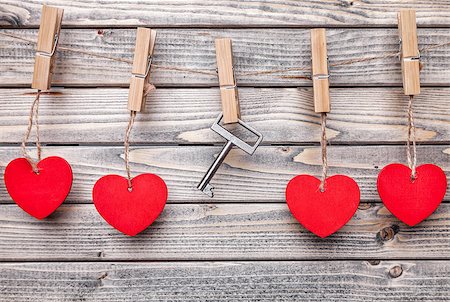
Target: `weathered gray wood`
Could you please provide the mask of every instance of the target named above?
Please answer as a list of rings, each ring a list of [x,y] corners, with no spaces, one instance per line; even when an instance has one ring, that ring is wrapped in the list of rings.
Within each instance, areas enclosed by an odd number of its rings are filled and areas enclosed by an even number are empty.
[[[412,228],[400,222],[379,204],[363,204],[349,223],[336,233],[325,239],[319,238],[307,231],[293,218],[286,204],[247,204],[167,205],[160,217],[146,230],[135,237],[128,237],[114,229],[103,220],[92,205],[63,205],[51,216],[41,221],[30,216],[15,205],[0,205],[0,261],[8,261],[87,260],[91,261],[114,260],[247,260],[363,259],[443,259],[450,260],[450,204],[443,204],[427,220]]]
[[[67,201],[50,218],[39,221],[27,215],[9,198],[2,180],[5,165],[20,154],[17,145],[23,136],[33,95],[30,89],[11,89],[30,86],[35,44],[0,36],[0,92],[0,212],[0,301],[395,301],[447,301],[450,294],[450,192],[441,207],[427,220],[413,229],[401,223],[380,204],[376,188],[376,177],[382,167],[391,162],[405,162],[406,99],[402,95],[400,63],[393,57],[337,67],[335,62],[398,52],[397,13],[400,8],[416,8],[419,34],[419,48],[450,42],[450,2],[407,1],[295,1],[275,0],[253,1],[146,0],[106,1],[90,0],[79,2],[52,0],[44,3],[65,8],[60,47],[74,48],[131,61],[133,56],[136,25],[159,28],[153,64],[214,72],[209,75],[153,68],[151,80],[159,89],[148,98],[147,112],[140,114],[133,130],[131,159],[133,175],[151,171],[163,177],[169,186],[169,203],[159,219],[147,230],[135,238],[126,237],[109,226],[96,211],[91,200],[91,189],[98,178],[109,173],[125,175],[122,142],[128,116],[125,106],[131,68],[129,64],[72,52],[58,51],[54,85],[63,86],[42,97],[40,116],[42,139],[45,144],[81,144],[86,146],[60,147],[44,146],[44,156],[61,155],[71,163],[74,171],[74,185]],[[312,111],[311,88],[283,88],[311,86],[310,80],[282,76],[291,75],[307,76],[309,71],[263,75],[244,75],[250,72],[310,66],[309,26],[344,27],[328,28],[327,35],[333,87],[344,86],[349,88],[332,88],[332,111],[328,120],[330,174],[342,173],[354,177],[360,186],[363,201],[353,219],[339,233],[323,240],[304,230],[290,214],[284,200],[285,185],[294,175],[304,173],[320,175],[319,119]],[[217,197],[210,199],[194,188],[220,150],[220,146],[176,146],[180,144],[219,144],[223,140],[208,129],[220,109],[214,47],[216,37],[232,37],[243,119],[264,133],[266,143],[252,157],[233,149],[212,181]],[[422,94],[414,101],[418,141],[429,143],[418,148],[418,162],[435,162],[450,176],[450,97],[450,49],[449,45],[422,53],[423,70],[421,74]],[[42,1],[0,0],[0,31],[36,41]],[[235,129],[235,133],[247,140],[250,136]],[[40,261],[36,263],[8,263],[4,261]],[[291,144],[309,145],[314,142],[317,146],[283,146]]]
[[[326,301],[447,301],[450,294],[449,280],[450,268],[449,262],[437,261],[405,261],[347,261],[321,262],[317,261],[287,262],[202,262],[152,263],[22,263],[0,264],[0,282],[2,286],[1,299],[7,301],[109,301],[160,301]]]
[[[45,3],[65,8],[65,13],[63,26],[147,26],[151,27],[162,26],[166,27],[181,26],[270,26],[274,27],[285,26],[395,26],[397,22],[396,14],[400,9],[407,8],[417,9],[418,25],[450,26],[450,4],[445,1],[434,1],[431,6],[429,1],[403,1],[399,0],[389,1],[357,1],[353,0],[343,1],[289,1],[285,0],[241,1],[228,0],[224,1],[218,1],[184,0],[175,2],[167,0],[114,1],[100,2],[95,0],[83,1],[82,5],[76,2],[69,2],[61,0],[55,0]],[[0,15],[0,25],[9,26],[38,26],[40,18],[40,4],[30,0],[18,2],[14,0],[3,0]]]
[[[153,63],[160,65],[203,70],[214,72],[216,67],[214,45],[214,38],[219,37],[229,37],[233,39],[233,50],[235,61],[238,86],[292,86],[311,85],[309,80],[281,77],[285,75],[309,75],[310,71],[285,74],[255,75],[243,75],[243,73],[289,68],[310,67],[310,37],[309,30],[301,29],[159,29]],[[91,86],[128,86],[131,69],[130,64],[59,50],[57,54],[57,62],[53,79],[54,85]],[[355,58],[380,56],[386,53],[395,53],[399,50],[397,29],[331,29],[327,31],[328,51],[330,64]],[[61,34],[60,46],[80,49],[90,52],[131,60],[134,51],[135,29],[64,29]],[[331,85],[353,86],[358,85],[368,86],[392,85],[401,86],[401,70],[398,58],[392,57],[331,68]],[[1,36],[0,59],[0,86],[30,86],[34,59],[34,45],[21,41]],[[421,85],[450,85],[450,46],[421,53],[424,67],[421,73]],[[153,69],[151,80],[158,86],[218,86],[217,75],[203,75],[171,70]],[[450,41],[450,33],[448,29],[439,29],[427,28],[418,31],[420,48]],[[22,36],[36,41],[37,30],[3,30],[1,32]]]
[[[119,88],[69,89],[53,89],[51,95],[42,95],[39,116],[42,142],[71,144],[76,143],[95,143],[122,144],[130,113],[126,109],[128,90]],[[136,144],[146,143],[161,144],[222,143],[223,139],[209,129],[221,109],[219,89],[159,89],[147,98],[146,110],[139,114],[131,136],[132,142]],[[328,135],[332,144],[341,143],[352,143],[406,142],[407,132],[407,101],[402,88],[333,88],[331,92],[333,110],[328,116]],[[241,88],[240,95],[242,118],[261,132],[264,136],[263,144],[270,144],[319,142],[321,133],[319,116],[313,113],[312,92],[310,88],[273,89]],[[414,113],[417,130],[416,137],[420,142],[450,142],[450,88],[424,88],[414,101]],[[0,143],[18,143],[22,138],[28,123],[28,117],[34,91],[30,89],[0,89]],[[243,139],[252,140],[253,136],[246,131],[239,131],[241,127],[236,127],[234,133]]]
[[[303,147],[260,147],[252,157],[242,151],[233,148],[211,182],[215,188],[215,198],[211,199],[195,188],[221,149],[220,147],[197,146],[168,146],[166,147],[135,147],[131,149],[130,158],[133,176],[143,172],[159,174],[167,183],[169,190],[169,202],[227,202],[234,201],[257,202],[268,201],[285,202],[285,186],[291,178],[298,174],[306,174],[321,175],[321,154],[319,146]],[[328,153],[329,174],[344,174],[353,177],[360,186],[362,200],[379,201],[376,185],[376,179],[380,171],[385,165],[395,162],[406,163],[406,150],[404,146],[329,146]],[[44,147],[43,157],[55,155],[64,157],[72,166],[74,173],[74,183],[68,201],[78,203],[89,203],[91,199],[91,191],[94,184],[102,175],[115,174],[125,175],[122,147],[93,147]],[[439,146],[418,146],[418,164],[430,162],[439,165],[449,176],[450,170],[450,145]],[[1,147],[0,152],[0,180],[7,162],[21,155],[18,147]],[[0,200],[11,202],[3,183],[0,182]],[[448,192],[446,199],[450,197]]]

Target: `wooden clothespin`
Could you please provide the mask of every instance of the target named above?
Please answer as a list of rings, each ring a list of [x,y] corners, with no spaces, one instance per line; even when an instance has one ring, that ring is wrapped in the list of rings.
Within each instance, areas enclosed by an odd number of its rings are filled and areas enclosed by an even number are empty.
[[[416,95],[420,94],[420,55],[418,47],[416,16],[415,10],[401,10],[398,14],[398,25],[400,44],[400,57],[402,69],[402,73],[404,92],[405,95]]]
[[[132,76],[130,82],[128,101],[128,110],[140,112],[144,108],[145,102],[145,97],[144,93],[145,85],[148,81],[150,74],[153,53],[156,40],[156,30],[151,30],[153,29],[138,27],[137,32],[134,57],[132,71]]]
[[[58,43],[64,9],[43,5],[42,10],[40,25],[38,36],[36,55],[32,83],[32,88],[40,90],[48,90],[51,86],[51,82],[54,66],[54,62],[55,58],[54,54]]]
[[[315,113],[326,113],[330,111],[329,79],[328,62],[327,54],[326,35],[326,29],[320,28],[318,29],[312,29],[311,32],[312,76],[313,83],[314,103]]]
[[[238,93],[236,85],[236,81],[234,73],[232,49],[232,41],[228,38],[224,38],[220,39],[216,39],[215,42],[218,77],[219,79],[223,116],[223,124],[237,123],[240,117],[240,109]]]

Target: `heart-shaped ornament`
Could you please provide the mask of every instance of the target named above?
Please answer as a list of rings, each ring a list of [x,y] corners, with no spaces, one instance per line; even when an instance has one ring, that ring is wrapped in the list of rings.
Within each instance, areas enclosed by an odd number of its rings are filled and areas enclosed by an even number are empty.
[[[99,179],[94,186],[93,191],[93,199],[95,207],[102,217],[112,226],[121,232],[130,236],[134,236],[144,230],[153,223],[163,210],[167,200],[168,192],[166,184],[159,176],[152,174],[142,174],[132,178],[132,190],[128,191],[128,180],[122,176],[114,175],[107,175]]]
[[[380,197],[387,209],[400,220],[410,226],[413,226],[421,222],[434,212],[445,196],[447,185],[447,181],[445,173],[438,166],[431,164],[425,164],[416,168],[416,177],[413,181],[411,178],[411,169],[403,164],[394,163],[390,164],[383,168],[379,174],[377,182],[377,186]]]
[[[25,212],[38,219],[42,219],[48,216],[58,208],[66,198],[70,191],[73,179],[71,167],[67,161],[60,157],[52,156],[44,159],[37,163],[38,173],[34,173],[31,163],[25,158],[19,158],[15,159],[8,164],[5,170],[4,179],[7,191],[11,197]]]
[[[335,175],[326,179],[325,188],[324,193],[319,190],[320,180],[314,176],[308,175],[298,175],[289,182],[286,189],[286,200],[289,208],[294,217],[307,229],[318,236],[324,238],[334,233],[347,223],[351,219],[358,207],[360,200],[360,191],[356,182],[350,177],[343,175]]]

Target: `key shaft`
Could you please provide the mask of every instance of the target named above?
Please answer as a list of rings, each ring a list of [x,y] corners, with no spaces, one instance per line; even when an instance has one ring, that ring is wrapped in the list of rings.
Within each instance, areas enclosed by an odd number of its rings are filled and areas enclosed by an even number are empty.
[[[197,188],[207,195],[212,198],[214,196],[214,192],[213,191],[214,187],[211,185],[209,183],[220,166],[223,162],[229,152],[232,148],[233,144],[231,141],[227,141],[227,142],[218,156],[210,167],[197,187]]]

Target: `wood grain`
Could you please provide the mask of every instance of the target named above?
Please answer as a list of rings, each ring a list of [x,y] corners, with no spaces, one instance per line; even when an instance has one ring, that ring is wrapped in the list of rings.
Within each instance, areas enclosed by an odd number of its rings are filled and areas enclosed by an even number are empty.
[[[109,1],[99,4],[98,0],[86,0],[81,4],[77,2],[72,3],[62,0],[45,1],[65,9],[67,13],[64,23],[65,26],[161,26],[165,27],[184,26],[206,26],[210,27],[251,26],[275,27],[286,26],[396,26],[396,13],[403,8],[409,8],[418,10],[418,24],[429,26],[450,26],[450,4],[445,1],[434,1],[432,5],[427,1],[400,0],[366,1],[351,0],[311,1],[268,0],[254,1],[239,1],[227,0],[221,1],[181,0],[176,2],[167,0]],[[24,0],[19,3],[14,0],[3,0],[0,12],[0,25],[17,27],[22,26],[37,26],[39,21],[39,4],[31,0]]]
[[[412,228],[400,222],[379,204],[362,204],[350,222],[336,233],[325,239],[321,239],[307,231],[293,218],[286,204],[255,204],[243,204],[167,205],[160,217],[146,230],[135,237],[128,237],[114,229],[104,221],[92,205],[63,205],[54,214],[40,221],[28,215],[15,205],[1,205],[0,218],[0,261],[95,261],[114,260],[129,261],[218,260],[303,260],[320,259],[324,260],[353,259],[450,259],[450,204],[443,204],[427,220]]]
[[[45,143],[84,144],[122,144],[129,116],[126,106],[128,93],[127,89],[114,88],[96,89],[69,89],[53,89],[53,94],[41,96],[39,119],[41,127],[41,140]],[[221,109],[219,88],[210,89],[158,89],[147,97],[147,109],[139,114],[131,135],[132,144],[200,144],[223,143],[222,138],[209,129]],[[407,138],[407,98],[403,94],[402,88],[334,88],[330,90],[334,109],[328,116],[328,135],[332,144],[359,144],[387,142],[404,143]],[[313,113],[312,88],[278,88],[272,89],[240,88],[242,119],[260,131],[264,136],[263,144],[271,144],[320,142],[320,116]],[[422,88],[422,94],[414,98],[414,114],[418,140],[422,142],[445,143],[450,141],[450,88]],[[19,143],[25,132],[34,91],[30,89],[0,89],[0,143]],[[232,132],[247,141],[255,138],[237,126]]]
[[[280,146],[276,147],[260,147],[252,157],[238,149],[232,149],[211,182],[215,187],[215,198],[211,199],[195,188],[221,149],[220,147],[198,146],[167,146],[165,147],[132,147],[130,153],[132,175],[147,172],[158,174],[166,181],[169,189],[169,202],[181,203],[222,202],[261,202],[268,201],[285,203],[285,186],[291,178],[299,174],[310,174],[318,176],[321,174],[321,152],[319,146],[301,147]],[[406,146],[335,146],[331,145],[328,150],[329,174],[345,174],[354,178],[360,186],[362,200],[371,201],[379,201],[376,186],[376,179],[380,170],[387,164],[395,162],[406,163]],[[78,203],[90,203],[92,187],[101,176],[108,174],[116,174],[125,175],[123,155],[123,147],[107,147],[91,146],[89,147],[44,147],[42,157],[55,155],[64,157],[72,166],[74,174],[74,183],[68,201]],[[439,146],[418,146],[418,163],[432,162],[440,166],[450,176],[450,145],[439,145]],[[3,174],[7,162],[21,155],[18,147],[1,147],[0,152],[0,170]],[[11,202],[3,183],[0,181],[0,200]],[[446,200],[450,199],[450,192],[447,192]],[[0,173],[0,179],[4,176]]]
[[[43,221],[33,219],[12,202],[1,179],[7,163],[21,154],[18,145],[23,136],[35,91],[30,89],[36,44],[0,35],[0,301],[368,301],[447,301],[450,294],[450,192],[431,218],[412,228],[400,222],[383,207],[376,190],[376,178],[381,168],[392,162],[406,162],[407,99],[403,96],[401,63],[393,54],[398,52],[397,12],[405,8],[417,10],[419,49],[450,42],[450,2],[417,0],[331,0],[327,1],[255,0],[176,0],[93,0],[77,1],[49,0],[44,3],[66,9],[52,83],[52,92],[41,96],[40,119],[44,156],[59,155],[71,162],[75,183],[67,201],[52,215]],[[104,222],[91,203],[93,183],[105,174],[125,174],[122,144],[128,120],[127,99],[137,26],[158,28],[150,82],[158,87],[147,97],[147,108],[138,115],[131,137],[131,174],[146,172],[159,174],[169,185],[169,202],[161,216],[150,228],[135,238],[124,236]],[[319,115],[314,113],[311,73],[310,28],[326,26],[330,69],[330,93],[333,110],[328,117],[330,174],[344,173],[356,179],[361,189],[362,203],[351,221],[337,233],[324,240],[309,233],[292,217],[285,203],[284,191],[288,181],[297,174],[321,175]],[[419,163],[430,162],[440,165],[450,177],[450,44],[422,53],[421,94],[413,100],[417,130]],[[265,135],[263,144],[252,157],[233,149],[211,182],[216,187],[214,200],[194,189],[225,142],[208,128],[221,110],[214,39],[226,37],[232,39],[242,118]],[[0,0],[0,31],[37,42],[42,0]],[[336,66],[340,62],[389,54],[386,58]],[[253,73],[297,67],[300,71],[257,75]],[[247,141],[255,139],[247,132],[231,127],[233,133]],[[122,62],[91,56],[89,52],[118,59]],[[87,53],[63,51],[63,47],[79,49]],[[195,69],[207,73],[190,73],[184,69]]]
[[[150,81],[159,87],[164,86],[180,87],[195,86],[218,87],[218,80],[215,72],[216,66],[214,40],[219,37],[228,37],[232,39],[237,81],[239,86],[311,86],[311,81],[300,78],[287,78],[282,76],[310,76],[311,71],[306,71],[265,75],[243,75],[249,73],[290,68],[309,68],[311,63],[310,48],[310,31],[306,29],[280,29],[159,29],[156,43],[153,64],[203,70],[215,73],[214,75],[194,74],[183,71],[153,69]],[[131,64],[118,62],[77,53],[61,51],[61,47],[69,47],[132,61],[136,31],[132,29],[64,29],[61,33],[61,38],[53,82],[54,86],[117,86],[128,87]],[[399,51],[397,29],[328,29],[327,33],[328,51],[330,64],[363,57],[378,57],[388,53],[395,53]],[[377,60],[330,68],[330,86],[402,86],[402,80],[400,62],[396,56]],[[0,40],[0,86],[29,86],[31,82],[34,58],[34,45],[2,36]],[[431,85],[450,86],[450,45],[421,53],[424,67],[421,73],[421,87]],[[419,48],[450,41],[450,30],[428,28],[418,30]],[[37,30],[1,30],[1,32],[11,33],[36,41]]]
[[[447,301],[450,293],[448,276],[450,272],[450,263],[441,261],[403,261],[342,261],[324,262],[320,261],[284,262],[218,262],[136,263],[9,263],[0,265],[2,290],[1,297],[6,301],[30,301],[34,299],[42,301],[127,301],[131,296],[134,301],[288,301],[368,301],[368,297],[373,301]]]

